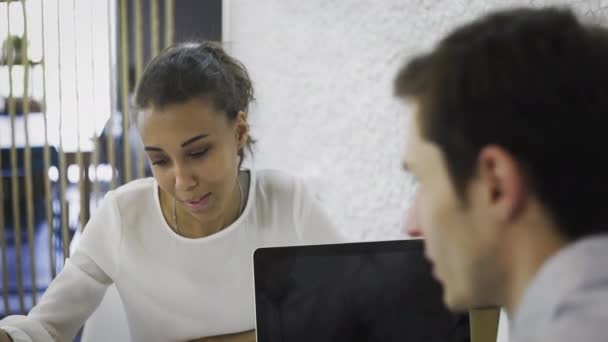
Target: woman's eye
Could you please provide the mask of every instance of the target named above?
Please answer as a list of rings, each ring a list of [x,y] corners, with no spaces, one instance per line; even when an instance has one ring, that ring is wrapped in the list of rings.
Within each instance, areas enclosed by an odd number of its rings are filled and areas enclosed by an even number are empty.
[[[207,148],[201,151],[190,153],[189,152],[188,157],[196,159],[196,158],[200,158],[205,156],[209,150],[209,148]]]
[[[162,159],[160,160],[155,160],[151,161],[152,166],[153,165],[156,165],[161,166],[166,164],[167,162],[166,160]]]

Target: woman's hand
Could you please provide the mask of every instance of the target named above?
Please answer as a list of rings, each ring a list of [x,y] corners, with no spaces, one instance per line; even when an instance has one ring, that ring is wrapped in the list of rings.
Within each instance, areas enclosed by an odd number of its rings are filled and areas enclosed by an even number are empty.
[[[255,342],[256,340],[255,329],[250,331],[233,334],[215,336],[202,338],[190,341],[191,342]]]
[[[13,341],[11,337],[3,330],[0,329],[0,342],[11,342]],[[254,340],[251,341],[255,341],[255,337],[254,336]]]

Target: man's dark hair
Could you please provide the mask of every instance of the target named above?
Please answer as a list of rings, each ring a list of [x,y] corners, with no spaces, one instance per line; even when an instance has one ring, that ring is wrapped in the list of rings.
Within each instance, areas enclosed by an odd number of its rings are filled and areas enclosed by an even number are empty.
[[[605,28],[582,24],[570,10],[557,8],[532,9],[521,8],[495,12],[455,30],[441,41],[432,52],[413,58],[399,73],[394,84],[397,96],[414,99],[419,105],[419,128],[424,138],[438,145],[446,162],[451,179],[460,196],[465,200],[465,190],[476,171],[478,154],[483,147],[492,144],[499,145],[513,155],[524,170],[530,186],[550,213],[564,236],[574,239],[595,233],[608,231],[608,217],[605,197],[608,192],[608,155],[606,139],[608,124],[608,32]]]

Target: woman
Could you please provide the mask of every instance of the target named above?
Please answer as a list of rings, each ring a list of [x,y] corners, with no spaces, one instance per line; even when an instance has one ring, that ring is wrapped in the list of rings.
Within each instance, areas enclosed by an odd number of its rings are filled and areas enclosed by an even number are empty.
[[[134,181],[108,193],[103,203],[85,229],[78,249],[28,316],[10,316],[0,322],[0,327],[16,341],[70,341],[87,318],[99,304],[108,286],[114,282],[124,304],[132,339],[136,341],[182,341],[187,340],[254,341],[254,304],[251,254],[259,246],[338,242],[342,239],[307,188],[296,178],[277,171],[241,170],[245,150],[250,150],[251,141],[247,119],[248,106],[253,97],[252,84],[243,65],[225,53],[220,46],[210,42],[180,44],[165,50],[146,67],[136,93],[138,112],[136,120],[155,177]],[[5,334],[0,329],[0,342]]]

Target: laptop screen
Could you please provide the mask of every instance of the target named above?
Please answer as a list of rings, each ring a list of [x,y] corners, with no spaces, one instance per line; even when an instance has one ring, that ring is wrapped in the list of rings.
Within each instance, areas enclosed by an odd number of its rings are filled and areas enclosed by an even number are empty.
[[[254,264],[257,341],[262,342],[343,342],[365,341],[370,342],[452,342],[470,341],[468,314],[454,314],[448,311],[442,301],[442,286],[432,277],[430,264],[424,258],[422,240],[391,241],[291,247],[259,248],[254,254]]]

